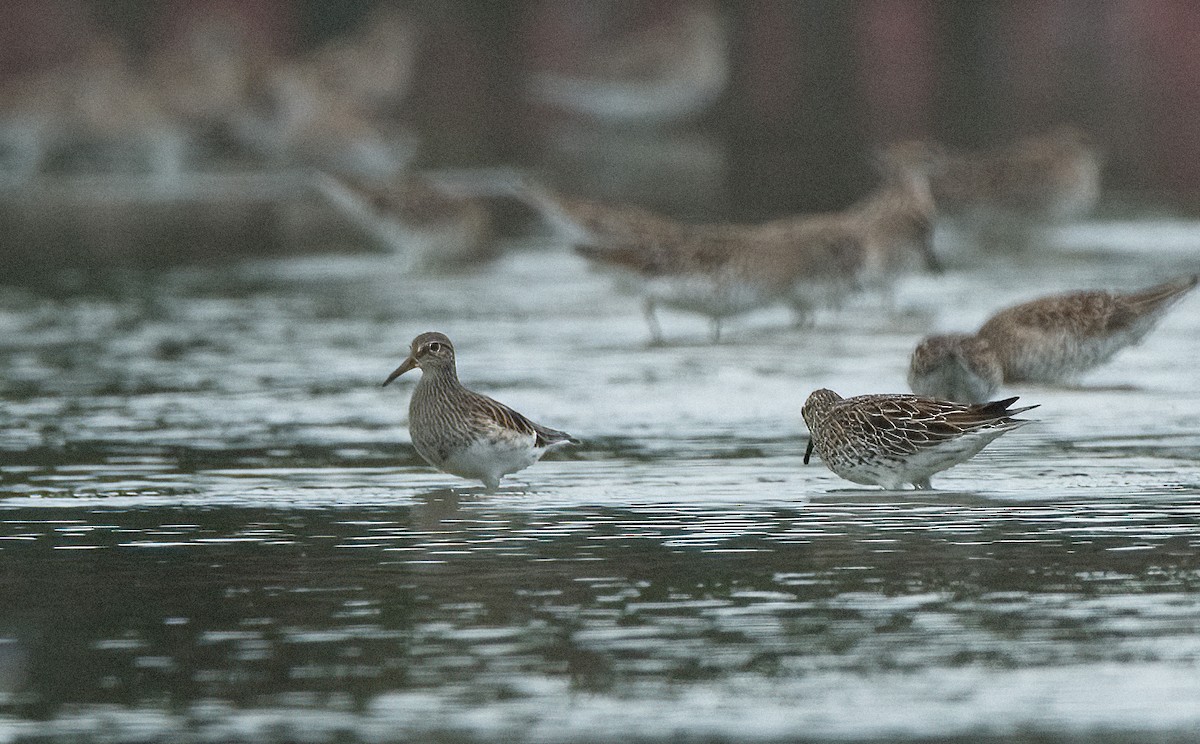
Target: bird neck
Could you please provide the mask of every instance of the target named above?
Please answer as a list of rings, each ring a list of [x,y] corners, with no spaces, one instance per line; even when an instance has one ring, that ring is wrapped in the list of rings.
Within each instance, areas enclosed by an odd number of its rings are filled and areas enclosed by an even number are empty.
[[[417,387],[422,394],[437,393],[452,393],[462,389],[462,386],[458,379],[455,365],[451,364],[446,366],[433,367],[422,370],[422,375]]]

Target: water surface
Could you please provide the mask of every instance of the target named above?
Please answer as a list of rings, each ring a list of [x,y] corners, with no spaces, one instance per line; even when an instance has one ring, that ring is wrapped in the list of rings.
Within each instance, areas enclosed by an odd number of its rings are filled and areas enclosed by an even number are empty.
[[[685,740],[1192,741],[1200,736],[1200,393],[1200,298],[1189,298],[1142,344],[1069,389],[1015,388],[1038,420],[933,481],[937,492],[888,492],[859,488],[801,460],[806,435],[798,410],[809,391],[827,385],[845,395],[903,390],[908,351],[925,332],[971,329],[1001,306],[1053,291],[1098,286],[1131,288],[1194,269],[1197,241],[1161,241],[1168,222],[1147,231],[1090,226],[1059,231],[1053,249],[1013,256],[957,256],[947,277],[916,277],[899,285],[891,310],[869,298],[798,330],[782,310],[767,310],[729,324],[726,344],[709,346],[703,320],[664,312],[665,347],[649,347],[638,304],[557,245],[525,246],[493,265],[459,275],[410,276],[385,255],[334,255],[161,269],[0,290],[0,741],[644,741]],[[413,379],[380,389],[417,332],[437,329],[455,339],[463,381],[586,443],[522,472],[495,495],[426,468],[409,446],[405,413]]]

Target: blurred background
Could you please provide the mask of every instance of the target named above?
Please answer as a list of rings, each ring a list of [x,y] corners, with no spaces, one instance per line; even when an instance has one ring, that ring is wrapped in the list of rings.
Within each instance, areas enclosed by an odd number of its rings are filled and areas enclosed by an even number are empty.
[[[566,191],[660,209],[678,217],[714,221],[843,208],[871,188],[873,148],[894,140],[925,136],[955,147],[983,148],[1070,122],[1089,132],[1104,154],[1107,203],[1146,200],[1188,209],[1200,178],[1200,140],[1192,124],[1200,113],[1200,60],[1194,52],[1200,8],[1182,0],[1043,0],[999,4],[928,0],[706,2],[695,0],[527,0],[501,3],[278,0],[8,0],[0,36],[0,248],[11,255],[145,254],[148,248],[217,256],[240,249],[295,251],[328,236],[314,228],[313,208],[300,215],[286,208],[311,190],[297,169],[317,168],[382,181],[420,170],[502,165],[533,169]]]

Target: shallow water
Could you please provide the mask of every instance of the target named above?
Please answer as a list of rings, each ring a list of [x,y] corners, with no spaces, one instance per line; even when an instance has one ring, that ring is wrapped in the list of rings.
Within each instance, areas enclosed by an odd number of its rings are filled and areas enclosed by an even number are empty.
[[[0,587],[0,741],[600,741],[715,740],[1192,741],[1200,736],[1200,395],[1200,296],[1186,299],[1147,340],[1070,389],[1015,388],[1040,422],[1005,436],[972,461],[935,477],[936,492],[879,492],[839,480],[818,463],[804,467],[800,404],[811,389],[829,385],[844,395],[903,390],[907,353],[924,332],[971,329],[998,307],[1049,292],[1091,286],[1132,287],[1194,269],[1200,238],[1162,241],[1168,223],[1148,229],[1061,229],[1054,250],[987,259],[958,255],[950,275],[902,282],[891,313],[866,300],[796,330],[783,311],[765,311],[729,324],[723,345],[709,346],[701,319],[664,312],[667,347],[650,348],[637,303],[557,246],[527,246],[493,265],[462,275],[409,277],[386,255],[337,255],[142,272],[68,290],[0,288]],[[410,447],[404,420],[411,379],[380,389],[414,334],[437,328],[455,338],[464,382],[586,442],[510,479],[500,493],[490,494],[424,467]]]

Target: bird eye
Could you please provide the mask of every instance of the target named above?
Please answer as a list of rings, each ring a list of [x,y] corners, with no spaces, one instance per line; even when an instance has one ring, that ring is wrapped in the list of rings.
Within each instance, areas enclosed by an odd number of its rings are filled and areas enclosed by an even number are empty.
[[[441,351],[442,345],[438,342],[433,342],[428,345],[428,350],[433,353],[437,353]]]

